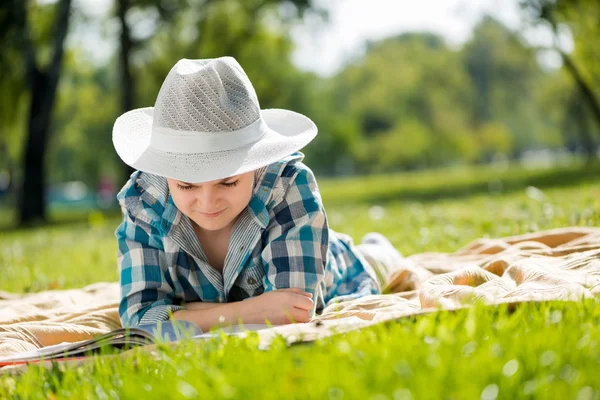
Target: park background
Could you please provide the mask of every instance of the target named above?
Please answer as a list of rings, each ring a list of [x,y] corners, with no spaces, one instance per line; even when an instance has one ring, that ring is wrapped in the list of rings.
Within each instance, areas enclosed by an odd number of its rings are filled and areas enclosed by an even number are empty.
[[[508,236],[568,226],[597,227],[600,223],[600,166],[597,160],[600,140],[600,4],[595,0],[395,0],[278,1],[274,0],[6,0],[0,3],[0,284],[0,298],[12,298],[48,290],[76,289],[102,282],[118,282],[116,228],[122,218],[114,197],[131,172],[114,153],[111,138],[113,121],[131,108],[152,106],[165,75],[179,58],[236,57],[252,80],[263,108],[288,108],[309,115],[319,126],[319,136],[304,149],[307,164],[315,171],[331,227],[358,240],[368,231],[382,232],[405,256],[426,252],[452,252],[479,238]],[[600,399],[600,309],[596,298],[577,302],[527,303],[515,309],[481,306],[455,312],[445,311],[399,320],[303,346],[276,345],[268,351],[258,351],[256,341],[231,338],[203,344],[193,341],[115,359],[100,357],[82,368],[29,368],[20,378],[0,373],[0,398],[247,398],[410,399],[433,398],[555,398]]]
[[[115,118],[129,109],[153,105],[160,85],[169,70],[179,58],[211,58],[230,54],[239,60],[256,88],[262,108],[288,108],[308,115],[319,126],[319,135],[304,151],[307,163],[320,178],[485,166],[501,171],[517,165],[516,171],[570,165],[597,159],[600,125],[600,50],[599,35],[600,5],[593,0],[446,1],[429,0],[416,4],[394,1],[319,1],[95,0],[4,1],[0,13],[0,86],[0,222],[4,228],[50,222],[54,211],[115,209],[114,195],[132,171],[121,163],[113,149],[110,135]],[[490,193],[504,190],[503,182],[491,175],[487,182]]]

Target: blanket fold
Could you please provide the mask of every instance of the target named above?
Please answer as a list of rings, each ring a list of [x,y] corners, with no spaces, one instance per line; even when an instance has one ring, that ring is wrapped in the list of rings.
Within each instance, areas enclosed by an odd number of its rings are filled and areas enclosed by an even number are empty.
[[[86,340],[121,327],[117,309],[119,300],[119,287],[117,283],[97,283],[81,289],[54,291],[48,291],[20,296],[12,294],[0,293],[0,357],[6,356],[64,342],[73,342]]]
[[[298,337],[311,340],[330,335],[325,330],[316,328],[321,324],[339,327],[340,332],[439,308],[454,309],[477,301],[492,304],[558,300],[573,301],[600,296],[600,228],[571,227],[497,239],[477,239],[454,253],[422,253],[405,258],[402,264],[389,273],[384,294],[368,296],[330,305],[310,323],[281,326],[260,332],[263,337],[282,335],[292,340]],[[85,340],[121,327],[118,315],[119,287],[117,283],[97,283],[80,289],[49,291],[25,295],[0,292],[0,357],[7,356],[59,343]]]

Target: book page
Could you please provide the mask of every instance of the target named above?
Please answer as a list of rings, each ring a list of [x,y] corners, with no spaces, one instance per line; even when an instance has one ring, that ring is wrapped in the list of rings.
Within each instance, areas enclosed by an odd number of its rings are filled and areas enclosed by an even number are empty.
[[[0,358],[0,363],[7,362],[29,359],[37,359],[42,357],[56,354],[80,344],[87,342],[85,341],[78,342],[65,342],[58,344],[44,347],[34,350],[27,352],[19,353],[8,357]]]

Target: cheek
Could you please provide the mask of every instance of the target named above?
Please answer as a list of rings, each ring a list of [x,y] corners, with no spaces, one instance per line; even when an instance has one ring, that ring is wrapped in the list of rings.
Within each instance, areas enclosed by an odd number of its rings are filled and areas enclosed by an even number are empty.
[[[171,193],[174,202],[178,209],[179,209],[184,212],[190,209],[194,201],[194,200],[193,196],[185,194],[186,193]]]
[[[252,196],[252,192],[251,188],[243,188],[243,190],[239,190],[234,196],[231,201],[236,207],[237,208],[241,210],[247,206]]]

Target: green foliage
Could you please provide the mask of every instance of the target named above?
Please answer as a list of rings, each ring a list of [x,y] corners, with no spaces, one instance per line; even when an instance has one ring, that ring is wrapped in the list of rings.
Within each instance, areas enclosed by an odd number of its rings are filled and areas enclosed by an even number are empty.
[[[535,51],[524,44],[523,39],[495,20],[487,17],[474,30],[473,38],[463,49],[466,66],[477,93],[474,120],[484,143],[491,129],[496,131],[492,134],[504,144],[495,150],[509,155],[513,149],[518,152],[527,149],[548,146],[550,140],[544,140],[544,135],[548,137],[547,127],[542,125],[541,111],[533,97],[544,74],[537,62]],[[491,122],[494,126],[480,126]],[[508,135],[501,139],[501,134]],[[488,147],[486,153],[493,149]],[[544,132],[543,136],[537,133]]]
[[[593,0],[561,0],[557,1],[543,0],[520,0],[520,5],[527,13],[533,24],[549,27],[554,36],[553,50],[559,52],[565,64],[565,69],[570,76],[571,89],[561,91],[569,98],[561,103],[564,107],[563,128],[563,135],[569,148],[576,147],[592,156],[598,143],[597,134],[600,128],[600,55],[597,38],[600,34],[600,29],[597,21],[600,19],[600,4]],[[571,54],[566,54],[559,42],[559,34],[569,33],[573,39],[575,48]]]
[[[209,3],[200,8],[200,12],[181,13],[175,22],[158,32],[148,45],[153,54],[147,54],[137,67],[140,75],[139,81],[144,82],[139,102],[143,104],[152,104],[167,73],[178,58],[213,58],[227,55],[235,57],[244,68],[252,81],[257,92],[263,108],[280,107],[286,105],[290,108],[298,109],[307,103],[307,90],[303,88],[308,77],[299,73],[290,62],[292,43],[285,30],[286,26],[283,21],[273,24],[278,18],[276,2],[246,2],[224,1]]]
[[[128,18],[132,21],[153,21],[145,32],[132,23],[134,44],[131,56],[137,107],[151,106],[169,69],[180,58],[206,58],[230,55],[238,59],[252,80],[263,108],[287,108],[306,114],[316,121],[320,134],[304,151],[310,164],[316,172],[329,175],[380,173],[473,163],[486,163],[497,158],[517,158],[529,150],[546,148],[579,151],[597,142],[593,120],[571,78],[563,71],[548,71],[539,66],[536,49],[530,47],[519,34],[489,17],[483,18],[475,28],[471,39],[460,48],[448,46],[441,37],[430,33],[411,33],[370,43],[364,55],[348,62],[345,68],[332,78],[323,78],[298,70],[291,62],[293,47],[290,30],[308,12],[318,12],[310,1],[283,2],[272,0],[237,1],[173,0],[134,0]],[[85,60],[83,49],[71,47],[67,51],[47,160],[50,181],[81,180],[94,187],[99,177],[109,174],[122,183],[121,165],[112,147],[111,134],[112,124],[121,111],[117,51],[104,66]],[[22,56],[17,45],[4,47],[0,60],[2,91],[0,95],[0,155],[3,143],[13,164],[21,157],[28,101],[24,89]],[[575,45],[574,57],[586,79],[596,88],[600,87],[596,40],[588,40],[599,35],[597,21],[598,5],[593,1],[564,1],[557,2],[555,15],[573,34]],[[29,19],[36,22],[32,37],[40,51],[40,62],[44,62],[45,48],[49,48],[54,4],[32,2],[29,7]],[[6,23],[0,31],[0,43],[15,43],[15,31]],[[10,14],[0,12],[0,21],[10,20]],[[117,22],[113,16],[106,21],[106,27]],[[8,163],[0,160],[0,170]],[[546,0],[527,0],[542,3]]]
[[[591,81],[592,85],[597,88],[600,84],[600,69],[598,47],[597,41],[590,39],[600,36],[600,28],[598,24],[600,17],[600,4],[594,0],[560,0],[556,1],[544,0],[520,0],[521,7],[527,12],[534,23],[543,23],[555,29],[567,27],[573,37],[575,44],[575,50],[572,55],[580,67],[585,78]]]
[[[600,4],[595,1],[587,0],[585,1],[569,2],[564,7],[564,19],[572,31],[575,39],[575,48],[574,57],[584,68],[583,73],[586,79],[590,81],[596,89],[596,94],[600,85],[600,53],[598,50],[597,40],[590,40],[590,38],[598,38],[600,35],[600,28],[598,21],[600,18]]]
[[[115,117],[118,113],[118,96],[114,72],[107,67],[97,68],[83,60],[74,50],[65,56],[65,73],[60,82],[57,105],[54,121],[54,137],[49,147],[47,164],[54,167],[49,169],[50,182],[60,182],[80,180],[94,188],[101,175],[117,175],[120,164],[112,145],[112,127]]]
[[[469,157],[468,124],[468,110],[472,101],[467,74],[460,67],[460,56],[446,47],[441,39],[429,34],[407,34],[399,37],[372,44],[364,58],[348,68],[335,78],[332,94],[336,99],[335,114],[353,118],[360,127],[363,136],[361,145],[356,154],[360,171],[378,171],[423,165],[440,165],[464,156]]]
[[[445,165],[456,162],[488,161],[499,154],[511,156],[528,149],[555,146],[556,133],[538,105],[536,94],[545,75],[537,62],[535,52],[524,44],[520,36],[489,17],[483,19],[474,31],[473,38],[459,51],[447,47],[441,38],[428,34],[405,34],[398,37],[371,44],[365,56],[348,67],[334,79],[331,96],[336,99],[334,114],[351,117],[362,133],[360,144],[352,147],[359,171],[377,172],[436,165]]]

